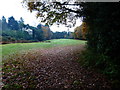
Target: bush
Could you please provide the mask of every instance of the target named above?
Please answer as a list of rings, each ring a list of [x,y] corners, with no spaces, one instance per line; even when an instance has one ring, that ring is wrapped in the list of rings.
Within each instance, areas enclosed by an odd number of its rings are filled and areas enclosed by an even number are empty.
[[[116,89],[120,88],[119,83],[120,85],[120,80],[119,82],[120,76],[119,78],[120,74],[119,71],[120,73],[120,65],[119,67],[116,63],[115,65],[112,61],[114,60],[111,60],[111,58],[103,54],[93,52],[93,51],[88,49],[84,51],[83,50],[81,57],[83,58],[79,60],[79,63],[83,66],[87,68],[91,68],[94,69],[99,72],[106,75],[111,81],[111,82],[113,86],[111,86],[115,89],[116,87]]]
[[[3,37],[3,41],[11,41],[8,39],[13,38],[16,40],[29,40],[33,37],[27,33],[29,32],[23,31],[17,30],[19,31],[15,30],[3,30],[1,36]],[[7,39],[6,40],[6,38],[7,38]],[[13,40],[12,39],[12,41],[13,41]]]

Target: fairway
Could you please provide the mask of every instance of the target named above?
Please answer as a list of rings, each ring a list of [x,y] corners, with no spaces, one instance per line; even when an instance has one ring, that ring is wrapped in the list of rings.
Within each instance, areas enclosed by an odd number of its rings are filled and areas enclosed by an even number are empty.
[[[74,45],[85,44],[86,41],[80,40],[66,39],[55,39],[53,40],[48,40],[51,42],[41,42],[27,43],[18,43],[8,44],[0,45],[1,48],[2,46],[2,56],[4,57],[10,54],[16,53],[29,50],[38,49],[45,48],[60,47]]]

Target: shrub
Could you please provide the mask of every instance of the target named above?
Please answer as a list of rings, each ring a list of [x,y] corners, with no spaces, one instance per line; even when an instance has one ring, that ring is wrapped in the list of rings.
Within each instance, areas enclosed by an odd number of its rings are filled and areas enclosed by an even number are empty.
[[[85,67],[87,68],[91,68],[94,69],[99,72],[106,75],[110,79],[114,89],[117,88],[117,89],[120,88],[119,83],[120,85],[120,80],[119,82],[120,76],[119,78],[120,74],[119,71],[120,73],[120,66],[117,66],[119,65],[112,63],[114,62],[111,62],[115,60],[111,60],[111,58],[110,57],[103,54],[93,52],[93,51],[88,49],[84,51],[83,50],[81,57],[83,58],[79,60],[80,64]]]

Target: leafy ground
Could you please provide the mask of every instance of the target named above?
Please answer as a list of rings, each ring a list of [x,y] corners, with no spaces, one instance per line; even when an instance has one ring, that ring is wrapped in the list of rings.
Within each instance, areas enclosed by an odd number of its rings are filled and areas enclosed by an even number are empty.
[[[86,45],[78,43],[80,44],[72,45],[68,45],[66,46],[64,45],[60,47],[42,48],[39,49],[37,48],[33,50],[27,51],[23,53],[19,54],[18,53],[10,56],[4,63],[3,68],[3,83],[5,84],[4,88],[8,89],[13,88],[17,88],[21,89],[26,88],[30,88],[49,89],[55,89],[53,88],[61,89],[68,88],[73,90],[74,89],[78,89],[82,90],[91,89],[95,90],[97,89],[101,90],[106,89],[110,89],[110,84],[108,80],[102,75],[98,73],[94,72],[94,70],[89,70],[84,68],[76,61],[80,59],[80,57],[81,51],[85,49],[84,46]],[[63,44],[62,41],[61,44]]]

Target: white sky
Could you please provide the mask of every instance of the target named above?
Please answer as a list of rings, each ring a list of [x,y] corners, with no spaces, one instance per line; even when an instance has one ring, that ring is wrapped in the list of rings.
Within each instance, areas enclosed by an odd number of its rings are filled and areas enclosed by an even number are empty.
[[[2,16],[5,16],[7,20],[9,18],[7,17],[14,16],[15,19],[18,20],[19,20],[21,16],[24,20],[25,24],[30,24],[28,25],[36,26],[40,23],[38,18],[37,20],[36,18],[36,13],[35,12],[31,13],[26,9],[28,8],[23,7],[21,3],[23,1],[21,0],[0,0],[0,20]],[[58,31],[67,31],[68,29],[68,28],[63,25],[60,25],[58,28],[58,26],[54,24],[54,26],[53,24],[50,28],[53,32]],[[74,31],[74,28],[78,26],[80,26],[81,22],[82,23],[80,19],[78,19],[76,24],[75,27],[69,29],[69,32],[70,31]]]

